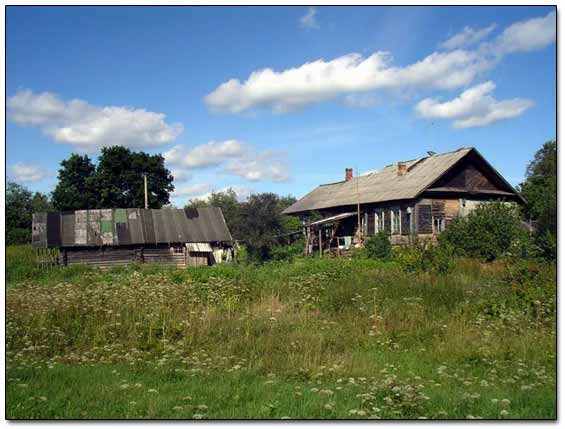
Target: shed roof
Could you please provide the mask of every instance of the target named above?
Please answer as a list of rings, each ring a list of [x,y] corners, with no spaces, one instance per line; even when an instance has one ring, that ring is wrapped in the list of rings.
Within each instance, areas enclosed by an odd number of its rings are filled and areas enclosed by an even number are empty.
[[[171,243],[212,242],[220,242],[233,241],[224,219],[221,209],[216,207],[207,207],[188,210],[180,209],[99,209],[49,213],[47,217],[44,213],[33,213],[34,231],[38,231],[36,240],[33,242],[35,247],[73,246],[134,245]],[[47,236],[43,240],[39,234],[44,229]],[[46,223],[46,219],[53,220]]]
[[[415,198],[435,182],[459,161],[473,151],[486,162],[475,148],[465,147],[454,151],[402,162],[406,168],[406,173],[398,176],[398,164],[387,165],[383,170],[372,171],[345,181],[320,185],[295,203],[283,211],[284,214],[291,214],[334,207],[355,205],[359,203],[375,203]],[[512,187],[493,169],[500,179]]]

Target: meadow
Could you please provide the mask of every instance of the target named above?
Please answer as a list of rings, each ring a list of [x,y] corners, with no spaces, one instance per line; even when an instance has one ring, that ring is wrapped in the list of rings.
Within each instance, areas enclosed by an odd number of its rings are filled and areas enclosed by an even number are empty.
[[[487,264],[473,259],[457,259],[449,273],[410,271],[398,260],[298,258],[259,265],[237,264],[179,270],[147,265],[102,271],[76,266],[43,271],[33,265],[32,250],[25,245],[7,248],[6,337],[7,373],[6,385],[6,417],[12,419],[72,418],[77,419],[175,418],[198,419],[556,419],[556,266],[538,261],[503,259]]]

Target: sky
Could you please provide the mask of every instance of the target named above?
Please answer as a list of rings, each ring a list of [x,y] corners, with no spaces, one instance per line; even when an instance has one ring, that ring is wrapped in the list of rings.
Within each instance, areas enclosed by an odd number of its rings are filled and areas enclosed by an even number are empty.
[[[50,192],[56,186],[59,163],[73,153],[88,154],[95,162],[102,146],[121,145],[151,153],[162,153],[176,180],[172,203],[178,207],[195,198],[205,198],[210,192],[233,188],[241,199],[254,192],[270,192],[301,197],[318,185],[343,180],[345,167],[352,167],[357,175],[392,163],[426,156],[427,151],[443,152],[474,145],[513,186],[523,181],[527,164],[545,141],[556,139],[556,19],[554,7],[127,7],[36,7],[8,6],[6,11],[7,177],[35,191]]]

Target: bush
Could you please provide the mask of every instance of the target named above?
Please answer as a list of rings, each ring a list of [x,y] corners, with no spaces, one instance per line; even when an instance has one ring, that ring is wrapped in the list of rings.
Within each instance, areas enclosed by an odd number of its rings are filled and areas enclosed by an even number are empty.
[[[384,232],[381,232],[376,235],[368,239],[365,244],[365,248],[367,257],[374,259],[388,259],[391,255],[392,251],[392,247],[390,241],[388,237]]]
[[[304,251],[305,245],[305,239],[300,239],[293,243],[288,245],[283,245],[275,246],[271,249],[271,253],[270,255],[272,260],[291,260],[297,257],[302,256]]]
[[[533,241],[535,243],[539,256],[549,261],[555,261],[557,257],[557,236],[548,230],[545,231],[537,233]]]
[[[9,245],[26,244],[31,243],[31,229],[23,228],[7,228],[6,233],[6,244]]]
[[[500,202],[491,202],[481,204],[467,216],[456,218],[440,236],[440,244],[451,246],[457,255],[475,257],[490,261],[511,252],[512,246],[523,237],[523,231],[520,225],[520,217],[516,206]]]
[[[434,245],[431,243],[423,241],[417,241],[412,244],[400,247],[395,250],[395,259],[406,272],[422,272],[445,273],[451,271],[454,265],[454,252],[452,247],[448,244]]]

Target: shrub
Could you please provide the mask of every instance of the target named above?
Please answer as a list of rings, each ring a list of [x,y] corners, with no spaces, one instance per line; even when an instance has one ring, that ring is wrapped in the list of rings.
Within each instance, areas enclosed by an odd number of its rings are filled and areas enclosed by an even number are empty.
[[[300,239],[293,243],[288,245],[284,245],[274,246],[271,250],[271,255],[270,255],[273,260],[291,260],[297,257],[302,256],[305,248],[305,243],[304,239]]]
[[[523,235],[518,212],[516,206],[500,202],[491,202],[481,204],[467,216],[456,218],[440,236],[440,244],[451,246],[457,255],[481,258],[487,261],[491,261],[510,252],[513,246]]]
[[[423,241],[415,241],[414,243],[395,249],[395,259],[406,272],[423,272],[446,273],[452,270],[454,263],[454,252],[452,247],[448,244],[434,245],[431,243]]]
[[[367,257],[374,259],[386,259],[390,257],[392,252],[392,247],[390,241],[388,237],[384,232],[381,232],[368,239],[365,244],[365,248]]]
[[[13,228],[6,230],[6,244],[11,245],[26,244],[31,242],[31,229],[23,228]]]

